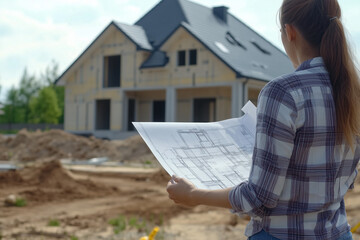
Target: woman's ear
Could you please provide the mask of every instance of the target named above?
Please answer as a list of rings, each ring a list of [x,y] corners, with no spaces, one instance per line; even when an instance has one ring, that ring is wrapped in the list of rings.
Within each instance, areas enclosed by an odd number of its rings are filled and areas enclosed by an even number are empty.
[[[291,42],[295,40],[296,38],[296,34],[297,34],[296,30],[294,26],[290,24],[285,24],[285,31],[287,38],[288,41]]]

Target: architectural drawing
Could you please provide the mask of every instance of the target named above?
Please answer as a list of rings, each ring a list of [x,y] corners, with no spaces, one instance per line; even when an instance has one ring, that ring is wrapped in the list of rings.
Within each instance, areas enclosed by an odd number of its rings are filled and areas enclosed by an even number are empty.
[[[174,174],[178,176],[186,178],[195,184],[198,188],[213,189],[217,189],[235,186],[248,178],[251,168],[252,154],[255,138],[255,130],[254,117],[246,113],[243,117],[212,123],[133,123],[158,160],[170,175]]]

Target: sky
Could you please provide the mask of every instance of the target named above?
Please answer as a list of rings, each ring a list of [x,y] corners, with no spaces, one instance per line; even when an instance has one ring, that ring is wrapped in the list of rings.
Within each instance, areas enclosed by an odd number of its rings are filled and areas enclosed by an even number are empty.
[[[0,0],[0,85],[2,89],[0,93],[0,100],[4,100],[6,93],[12,86],[17,87],[23,72],[26,67],[29,73],[38,76],[45,71],[46,67],[50,65],[53,60],[59,64],[59,74],[66,70],[112,20],[132,25],[161,0],[30,0]],[[249,26],[276,46],[283,50],[281,42],[277,14],[282,0],[191,0],[208,7],[221,6],[229,6],[229,12]],[[343,23],[347,31],[349,41],[353,49],[356,58],[360,63],[360,27],[359,20],[360,0],[338,0],[343,12]]]

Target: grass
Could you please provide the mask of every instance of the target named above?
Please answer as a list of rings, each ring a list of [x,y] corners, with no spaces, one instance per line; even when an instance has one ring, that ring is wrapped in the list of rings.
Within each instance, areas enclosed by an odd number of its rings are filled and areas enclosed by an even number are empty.
[[[20,197],[16,198],[14,205],[14,206],[19,207],[23,207],[27,205],[26,199],[22,198],[23,197]]]
[[[138,230],[139,232],[144,231],[146,230],[147,224],[145,220],[136,218],[137,217],[131,217],[128,221],[129,226]]]
[[[60,224],[59,220],[54,219],[51,219],[50,221],[49,219],[48,226],[54,227],[56,227],[60,226]]]
[[[118,234],[126,229],[127,221],[125,217],[121,215],[116,218],[109,220],[109,224],[113,226],[113,230],[115,234]]]
[[[71,235],[70,240],[79,240],[78,237],[74,236],[72,236]]]
[[[19,131],[20,130],[0,130],[0,134],[17,134]]]
[[[135,229],[139,232],[146,233],[144,234],[149,234],[155,226],[159,226],[163,225],[164,220],[163,218],[163,214],[161,214],[157,216],[155,215],[151,215],[149,219],[138,217],[133,216],[129,218],[123,215],[120,215],[117,217],[109,220],[109,224],[113,226],[113,230],[115,234],[119,234],[124,231],[128,229]]]

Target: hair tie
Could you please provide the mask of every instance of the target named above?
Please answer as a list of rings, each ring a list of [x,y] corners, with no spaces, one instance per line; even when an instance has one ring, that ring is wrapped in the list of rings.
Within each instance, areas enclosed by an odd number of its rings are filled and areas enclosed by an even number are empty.
[[[329,19],[330,22],[338,18],[337,16],[333,17]]]

